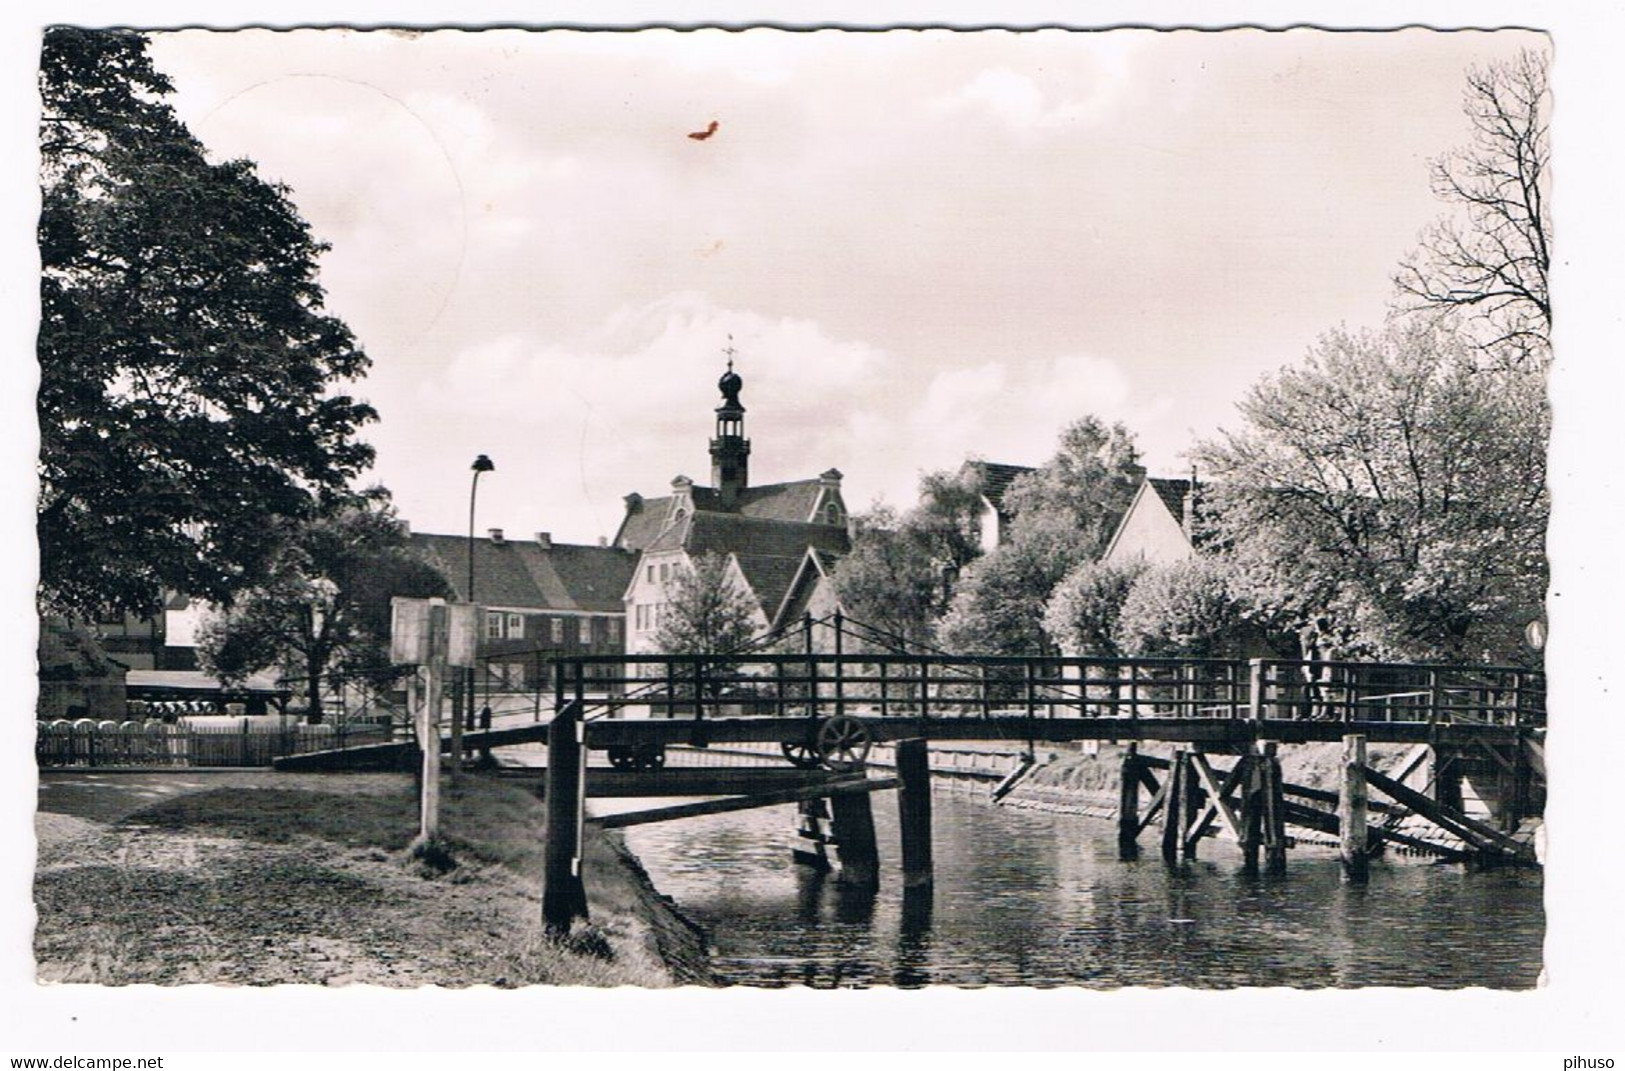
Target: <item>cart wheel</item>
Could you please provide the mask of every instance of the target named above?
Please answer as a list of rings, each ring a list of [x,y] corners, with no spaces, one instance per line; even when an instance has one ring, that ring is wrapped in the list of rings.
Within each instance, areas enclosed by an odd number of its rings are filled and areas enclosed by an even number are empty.
[[[860,721],[844,716],[838,716],[828,720],[820,727],[817,738],[818,749],[823,765],[832,771],[845,772],[859,770],[863,768],[872,743],[869,731]]]
[[[612,768],[619,770],[628,770],[636,768],[636,756],[632,747],[624,745],[617,745],[608,747],[607,752],[608,760]]]
[[[823,759],[816,742],[798,741],[781,742],[781,749],[786,759],[797,769],[815,769],[822,765]]]
[[[664,745],[660,744],[638,746],[634,750],[632,759],[635,769],[659,769],[664,767],[666,763],[666,750]]]

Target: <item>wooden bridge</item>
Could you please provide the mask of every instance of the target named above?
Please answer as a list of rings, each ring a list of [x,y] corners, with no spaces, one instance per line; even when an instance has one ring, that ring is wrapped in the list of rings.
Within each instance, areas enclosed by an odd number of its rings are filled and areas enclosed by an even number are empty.
[[[1539,812],[1544,774],[1541,751],[1546,719],[1544,674],[1521,667],[1250,659],[975,657],[917,648],[837,615],[722,655],[637,654],[584,656],[555,661],[553,709],[530,724],[464,734],[469,750],[547,739],[548,858],[543,915],[555,933],[586,913],[579,848],[588,795],[721,796],[602,820],[615,827],[774,804],[797,803],[808,848],[797,860],[826,866],[825,844],[837,847],[843,876],[868,885],[878,872],[869,794],[896,788],[901,804],[905,886],[930,887],[929,741],[1020,741],[1029,753],[1039,742],[1108,741],[1129,744],[1122,761],[1118,814],[1120,854],[1133,859],[1141,832],[1160,822],[1162,856],[1171,861],[1192,858],[1204,837],[1223,835],[1239,844],[1247,868],[1284,869],[1288,823],[1336,836],[1350,878],[1364,880],[1367,857],[1387,843],[1484,862],[1533,863],[1532,848],[1510,834],[1524,814]],[[707,748],[714,744],[775,745],[793,769],[701,773],[665,768],[669,745]],[[1337,792],[1287,785],[1282,776],[1278,745],[1341,741],[1344,748]],[[1501,784],[1491,822],[1467,814],[1461,803],[1462,775],[1487,767]],[[1412,744],[1405,770],[1382,773],[1366,761],[1366,744]],[[864,767],[875,743],[896,744],[897,777],[866,777]],[[1419,815],[1452,839],[1448,845],[1406,829],[1399,819]],[[349,765],[363,756],[303,756],[278,765]],[[1139,753],[1141,741],[1172,745],[1170,758]],[[592,751],[605,752],[611,769],[587,768]]]

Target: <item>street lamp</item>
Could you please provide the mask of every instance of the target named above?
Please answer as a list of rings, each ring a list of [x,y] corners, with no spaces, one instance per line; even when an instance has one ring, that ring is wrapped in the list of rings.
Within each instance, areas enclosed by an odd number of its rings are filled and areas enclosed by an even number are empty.
[[[479,477],[483,473],[494,471],[494,464],[486,454],[479,454],[471,465],[472,473],[470,500],[466,598],[470,604],[476,603],[474,551],[475,543],[475,508]],[[466,722],[469,728],[474,728],[476,675],[474,667],[469,667],[466,672],[466,693],[465,710]],[[483,633],[483,622],[475,621],[475,642],[477,651],[478,637]],[[461,756],[457,755],[457,762],[461,763]]]

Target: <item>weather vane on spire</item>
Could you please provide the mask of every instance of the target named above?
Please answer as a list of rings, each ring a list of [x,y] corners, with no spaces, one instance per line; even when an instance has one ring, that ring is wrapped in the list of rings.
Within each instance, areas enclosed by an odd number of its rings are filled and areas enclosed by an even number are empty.
[[[727,371],[719,381],[718,386],[724,397],[725,405],[736,408],[740,407],[739,398],[739,392],[742,386],[742,379],[734,370],[734,360],[737,355],[737,351],[734,346],[731,332],[728,336],[728,344],[723,351],[728,358]]]

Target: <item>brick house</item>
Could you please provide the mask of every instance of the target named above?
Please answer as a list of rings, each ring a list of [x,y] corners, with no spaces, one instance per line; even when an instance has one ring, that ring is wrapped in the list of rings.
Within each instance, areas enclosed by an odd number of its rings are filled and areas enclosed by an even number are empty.
[[[531,691],[549,685],[552,659],[580,655],[624,653],[627,644],[622,596],[630,580],[637,556],[623,548],[555,543],[546,531],[529,540],[509,539],[501,529],[490,529],[486,537],[472,540],[474,600],[486,609],[478,649],[486,668],[475,682],[480,691]],[[468,598],[470,540],[465,536],[411,533],[410,544],[445,576],[457,601]]]

